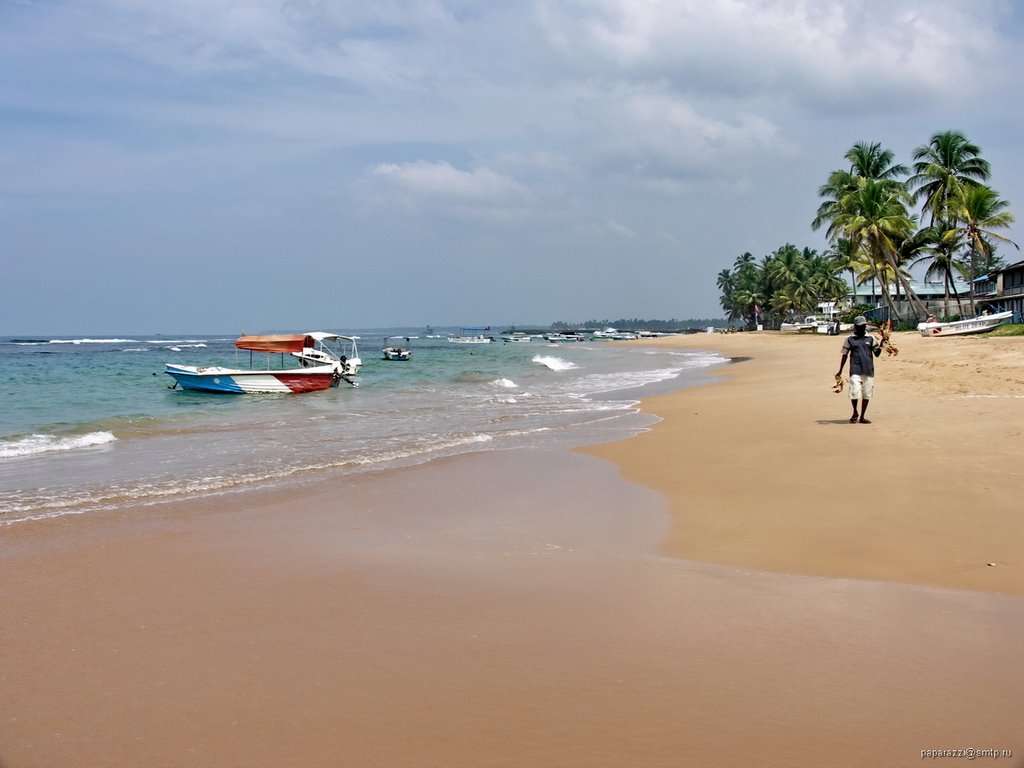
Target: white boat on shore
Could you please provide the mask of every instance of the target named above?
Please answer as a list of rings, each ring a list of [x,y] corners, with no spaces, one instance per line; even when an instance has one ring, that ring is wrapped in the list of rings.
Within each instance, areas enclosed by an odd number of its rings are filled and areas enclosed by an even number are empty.
[[[817,333],[820,324],[819,320],[814,316],[807,316],[801,320],[793,320],[781,323],[780,328],[780,332],[793,333]]]
[[[927,337],[967,335],[989,331],[999,326],[1010,322],[1013,316],[1013,311],[1006,311],[958,321],[940,322],[935,320],[919,323],[917,327],[921,335]]]

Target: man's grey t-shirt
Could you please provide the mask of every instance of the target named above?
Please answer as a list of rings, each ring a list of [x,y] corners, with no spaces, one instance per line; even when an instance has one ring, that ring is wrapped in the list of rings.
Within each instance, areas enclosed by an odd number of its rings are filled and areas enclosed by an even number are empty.
[[[874,338],[866,333],[862,338],[855,335],[849,336],[844,342],[842,349],[844,354],[849,353],[851,361],[851,375],[874,376],[874,358],[873,354]]]

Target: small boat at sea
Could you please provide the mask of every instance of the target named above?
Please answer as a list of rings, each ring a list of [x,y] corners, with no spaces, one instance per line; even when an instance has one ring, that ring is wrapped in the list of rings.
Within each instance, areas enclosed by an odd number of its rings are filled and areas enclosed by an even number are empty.
[[[169,363],[165,364],[165,373],[175,379],[175,387],[204,392],[238,394],[301,393],[336,388],[342,379],[356,387],[352,378],[361,366],[355,337],[323,332],[312,332],[303,334],[244,335],[235,340],[236,350],[249,351],[249,367],[191,366]],[[266,354],[265,364],[260,367],[254,357],[256,353]],[[346,344],[344,353],[335,350],[327,342]],[[276,368],[272,366],[272,357],[280,354],[280,366]],[[293,357],[300,367],[286,367],[286,362],[293,366]]]
[[[412,358],[412,351],[407,347],[403,347],[398,344],[389,344],[382,349],[383,360],[400,361],[406,361]],[[417,338],[419,337],[403,336],[400,335],[387,337],[386,341],[403,339],[408,345],[412,338]]]
[[[512,332],[507,334],[502,334],[500,338],[501,338],[503,342],[512,343],[521,343],[530,342],[531,336],[528,334],[520,332]]]
[[[1010,322],[1013,316],[1013,311],[1007,311],[978,316],[973,318],[956,321],[942,322],[932,319],[918,324],[917,328],[922,336],[929,337],[966,335],[989,331],[999,326]]]
[[[492,343],[494,340],[493,336],[486,335],[482,332],[491,332],[491,326],[485,327],[469,327],[460,329],[463,334],[469,332],[473,335],[448,336],[447,339],[449,343],[466,344],[481,344]]]

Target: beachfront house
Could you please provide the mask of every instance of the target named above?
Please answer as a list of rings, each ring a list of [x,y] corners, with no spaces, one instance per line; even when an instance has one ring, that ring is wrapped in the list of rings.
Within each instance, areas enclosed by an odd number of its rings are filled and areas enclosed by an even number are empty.
[[[968,308],[970,290],[968,282],[956,279],[953,286],[956,294],[951,290],[947,300],[945,283],[941,282],[928,282],[910,281],[910,285],[929,312],[941,317],[945,317],[959,314],[956,297],[958,293],[964,313],[970,313]],[[852,288],[848,287],[847,295],[841,305],[849,306],[858,305],[872,305],[876,307],[886,307],[887,303],[883,300],[881,283],[876,281],[868,281]],[[913,311],[910,303],[906,300],[902,289],[893,284],[888,287],[899,315],[907,318]]]
[[[1024,261],[1020,261],[980,277],[975,282],[975,297],[977,303],[983,303],[993,309],[1004,311],[1014,311],[1014,322],[1024,322]]]

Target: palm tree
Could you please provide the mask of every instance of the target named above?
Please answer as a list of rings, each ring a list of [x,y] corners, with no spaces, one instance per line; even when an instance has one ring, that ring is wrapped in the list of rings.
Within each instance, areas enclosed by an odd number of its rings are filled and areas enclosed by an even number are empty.
[[[834,228],[834,218],[841,210],[843,198],[857,187],[857,177],[849,171],[837,170],[830,174],[826,183],[819,188],[818,195],[824,199],[817,209],[816,215],[811,224],[812,229],[816,231],[828,222],[826,234],[830,241],[834,240],[838,235]]]
[[[978,184],[988,179],[990,175],[990,164],[981,157],[981,148],[970,142],[963,133],[951,130],[934,134],[928,144],[914,150],[914,175],[908,179],[908,186],[914,190],[914,202],[923,200],[922,212],[930,212],[929,226],[933,226],[936,220],[942,217],[951,200],[956,199],[966,187]]]
[[[737,290],[734,295],[736,306],[740,311],[740,316],[752,327],[756,327],[756,308],[764,303],[765,297],[759,290],[756,284],[742,287]]]
[[[720,292],[720,303],[723,309],[730,315],[729,320],[735,319],[733,315],[734,305],[735,279],[732,272],[728,269],[724,269],[719,272],[716,282]]]
[[[815,230],[828,223],[827,235],[832,244],[844,237],[850,241],[846,247],[851,255],[863,249],[870,264],[891,264],[893,278],[904,290],[915,311],[923,310],[923,306],[899,267],[896,245],[913,231],[914,223],[906,208],[909,198],[906,187],[898,178],[907,173],[907,167],[893,162],[894,153],[877,143],[857,142],[844,156],[850,163],[850,171],[832,171],[828,180],[818,191],[824,199],[811,226]],[[892,313],[896,313],[885,275],[879,272],[887,305]]]
[[[908,169],[901,164],[892,164],[894,153],[890,150],[881,148],[880,142],[870,143],[858,142],[845,154],[845,158],[851,162],[851,174],[865,179],[884,180],[896,180],[899,176],[907,175]]]
[[[839,236],[835,239],[826,254],[831,259],[832,269],[840,271],[848,271],[850,275],[850,287],[856,296],[856,280],[855,267],[861,257],[861,253],[855,246],[851,239]]]
[[[893,163],[894,154],[891,150],[883,149],[879,143],[857,142],[843,155],[850,163],[850,170],[836,170],[831,173],[827,181],[819,190],[819,196],[825,199],[819,207],[815,218],[812,222],[812,229],[817,230],[827,222],[834,222],[835,216],[841,212],[844,198],[855,191],[866,180],[885,181],[889,183],[899,185],[898,176],[907,174],[906,166]],[[826,233],[831,241],[839,234],[830,226]]]
[[[978,276],[978,263],[981,256],[990,256],[992,249],[989,240],[994,239],[1011,244],[1019,250],[1019,246],[1013,241],[993,231],[1007,227],[1015,221],[1015,217],[1007,210],[1009,205],[1008,201],[1000,199],[997,192],[989,187],[980,185],[971,185],[963,188],[958,196],[951,203],[950,210],[957,220],[958,226],[955,230],[965,237],[971,249],[970,266],[970,297],[972,314],[974,311],[975,281]]]
[[[735,280],[731,271],[727,269],[723,269],[719,273],[716,280],[716,283],[721,293],[723,298],[728,297],[733,291],[735,287]]]
[[[834,260],[812,253],[806,261],[810,276],[810,286],[818,300],[825,300],[835,303],[845,296],[848,288],[844,279],[839,276]]]
[[[882,285],[884,298],[893,316],[898,315],[889,290],[889,276],[902,286],[915,312],[924,316],[924,307],[899,267],[897,256],[898,244],[910,236],[914,229],[914,221],[906,207],[909,197],[902,185],[895,185],[887,180],[865,179],[858,189],[844,197],[840,212],[835,216],[834,226],[846,236],[863,247],[876,270]]]
[[[964,239],[952,223],[940,221],[937,225],[923,230],[930,232],[931,245],[927,252],[923,252],[913,261],[913,265],[928,263],[924,279],[931,280],[941,277],[944,284],[944,314],[948,314],[950,291],[955,296],[958,312],[962,317],[963,312],[959,293],[956,289],[955,279],[957,275],[966,281],[969,276],[969,269],[956,255],[963,247]]]

